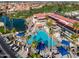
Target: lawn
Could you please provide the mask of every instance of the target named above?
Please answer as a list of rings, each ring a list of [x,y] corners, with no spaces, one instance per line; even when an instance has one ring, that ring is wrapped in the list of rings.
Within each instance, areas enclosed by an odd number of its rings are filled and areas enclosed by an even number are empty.
[[[8,29],[7,28],[5,32],[4,30],[4,27],[0,27],[0,31],[2,34],[6,34],[12,32]]]
[[[0,29],[1,34],[2,33],[4,33],[4,28],[2,26]]]

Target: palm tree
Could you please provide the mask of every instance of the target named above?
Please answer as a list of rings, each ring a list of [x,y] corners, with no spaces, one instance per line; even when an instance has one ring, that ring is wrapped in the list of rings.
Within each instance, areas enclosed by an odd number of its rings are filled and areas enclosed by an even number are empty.
[[[36,47],[38,43],[35,41],[32,43],[32,47],[35,48]]]
[[[14,28],[10,31],[13,33],[17,32],[16,31],[16,29]]]
[[[32,14],[32,10],[33,10],[31,6],[30,7],[29,13],[31,17]]]
[[[76,35],[78,33],[79,27],[79,22],[75,22],[73,25],[74,30],[76,30]]]
[[[48,18],[50,17],[46,16],[47,22],[47,24],[49,27],[52,26],[53,22],[54,21]]]
[[[72,34],[70,38],[74,41],[77,41],[78,39],[79,38],[77,34]]]
[[[38,54],[33,53],[31,56],[33,58],[40,58],[40,55]]]

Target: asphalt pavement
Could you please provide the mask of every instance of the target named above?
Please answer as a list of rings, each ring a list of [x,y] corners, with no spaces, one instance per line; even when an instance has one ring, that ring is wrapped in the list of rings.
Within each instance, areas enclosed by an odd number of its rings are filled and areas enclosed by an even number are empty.
[[[11,50],[10,46],[6,44],[7,43],[3,40],[5,39],[0,36],[0,44],[3,50],[5,51],[7,55],[9,55],[10,58],[16,58],[16,54],[18,54],[12,50]]]

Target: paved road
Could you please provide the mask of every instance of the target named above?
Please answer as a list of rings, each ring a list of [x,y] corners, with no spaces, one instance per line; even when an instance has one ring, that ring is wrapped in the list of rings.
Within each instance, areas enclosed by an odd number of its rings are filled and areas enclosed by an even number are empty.
[[[4,39],[0,36],[0,44],[1,46],[8,55],[12,58],[16,58],[15,54],[16,56],[16,52],[12,51],[10,47],[5,43]]]
[[[3,49],[1,45],[0,46],[0,52],[1,50],[0,54],[0,58],[3,58],[5,56],[9,58],[10,58],[10,54],[9,56],[4,49]]]

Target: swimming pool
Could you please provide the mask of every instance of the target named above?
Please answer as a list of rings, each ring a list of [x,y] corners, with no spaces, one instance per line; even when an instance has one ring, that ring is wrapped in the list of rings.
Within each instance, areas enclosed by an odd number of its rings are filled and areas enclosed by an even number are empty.
[[[31,37],[27,42],[28,44],[32,44],[33,41],[40,42],[44,42],[45,45],[49,47],[54,46],[56,46],[57,43],[51,38],[49,37],[47,33],[43,30],[37,30],[37,34],[36,35],[32,35]]]

